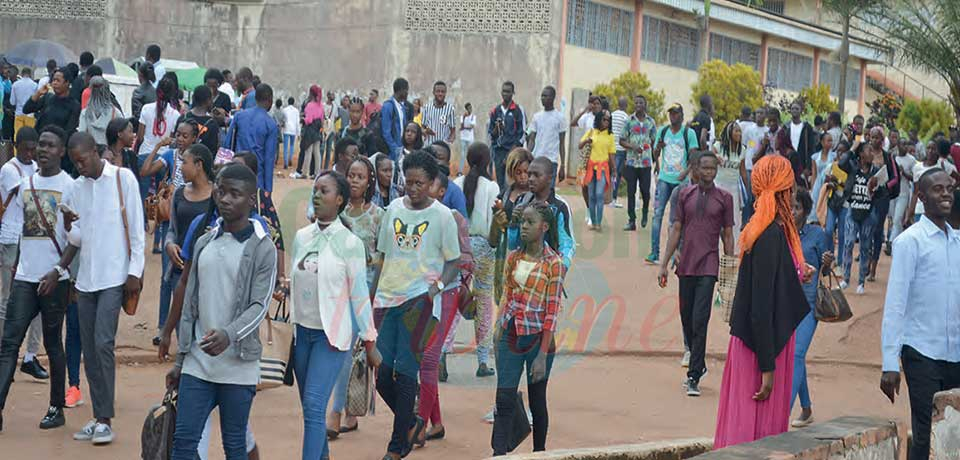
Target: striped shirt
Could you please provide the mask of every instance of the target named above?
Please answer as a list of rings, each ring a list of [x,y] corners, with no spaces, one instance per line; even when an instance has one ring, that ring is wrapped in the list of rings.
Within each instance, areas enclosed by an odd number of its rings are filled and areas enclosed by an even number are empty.
[[[438,140],[447,141],[453,136],[450,136],[450,130],[456,127],[457,119],[455,115],[454,108],[452,104],[445,102],[442,107],[436,107],[434,103],[427,104],[422,107],[421,111],[423,115],[422,119],[424,128],[428,127],[435,133],[431,135],[424,134],[424,145],[429,145]]]
[[[612,123],[611,127],[613,132],[615,147],[616,151],[622,151],[626,150],[620,145],[620,134],[622,133],[623,129],[630,117],[627,113],[621,110],[617,110],[612,113]]]

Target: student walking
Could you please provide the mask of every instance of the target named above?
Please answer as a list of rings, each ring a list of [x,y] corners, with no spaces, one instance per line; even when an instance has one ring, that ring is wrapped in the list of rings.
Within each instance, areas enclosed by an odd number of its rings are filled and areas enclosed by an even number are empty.
[[[8,214],[16,210],[22,215],[20,255],[10,292],[10,300],[6,306],[6,321],[3,326],[0,344],[0,432],[3,428],[2,413],[15,372],[18,352],[29,327],[35,318],[42,319],[44,344],[50,364],[49,406],[39,425],[42,430],[64,426],[66,365],[63,342],[61,338],[66,309],[69,286],[67,269],[59,265],[62,249],[67,247],[67,237],[63,219],[56,207],[68,195],[74,180],[61,170],[60,161],[64,151],[65,134],[56,126],[48,126],[34,143],[37,148],[38,173],[22,180],[13,201],[9,202]],[[19,148],[17,154],[33,155],[33,146],[24,146],[26,139],[32,138],[33,128],[23,127],[17,134]]]
[[[116,167],[99,158],[93,137],[86,133],[78,133],[70,137],[68,148],[69,154],[80,175],[64,203],[76,213],[64,212],[64,219],[70,243],[59,263],[59,267],[68,267],[75,254],[80,258],[75,288],[78,292],[78,315],[85,367],[93,408],[93,419],[74,435],[74,439],[101,444],[111,443],[115,435],[110,421],[115,417],[116,366],[114,348],[120,310],[124,296],[137,295],[141,289],[144,264],[144,241],[143,212],[135,176],[128,169]]]
[[[296,179],[305,177],[303,167],[306,157],[310,158],[308,174],[312,178],[320,167],[319,162],[323,144],[323,138],[324,106],[322,100],[322,89],[316,85],[311,85],[309,95],[309,99],[303,110],[303,130],[300,145],[300,152],[298,157],[296,170],[288,177]]]
[[[525,114],[522,107],[514,100],[515,88],[514,83],[506,80],[501,87],[502,103],[492,109],[489,115],[488,135],[491,140],[492,156],[492,163],[495,170],[497,183],[500,188],[504,188],[506,179],[506,171],[505,164],[507,156],[514,148],[522,146],[526,129]]]
[[[612,176],[614,169],[614,158],[616,151],[615,139],[612,132],[612,118],[609,111],[603,109],[595,119],[594,128],[586,132],[580,141],[579,148],[584,149],[588,144],[591,148],[586,169],[586,173],[583,177],[580,185],[588,188],[589,201],[588,206],[591,222],[591,230],[600,231],[602,222],[606,187],[612,183]]]
[[[516,148],[509,154],[506,163],[507,178],[506,187],[497,198],[501,201],[505,221],[509,224],[512,220],[513,210],[520,197],[529,191],[528,176],[528,170],[533,158],[531,153],[523,148]],[[507,252],[507,237],[506,226],[497,228],[500,230],[499,240],[496,246],[496,259],[494,271],[494,296],[495,304],[499,306],[502,298],[503,286],[503,270]],[[449,348],[445,347],[445,352],[452,351],[453,341],[448,338]]]
[[[464,113],[461,115],[459,128],[460,138],[459,164],[458,175],[464,174],[464,168],[466,161],[467,152],[470,145],[474,142],[475,138],[474,132],[476,124],[476,116],[473,112],[471,103],[467,102],[464,107]]]
[[[653,165],[652,151],[657,131],[656,123],[652,117],[647,114],[647,102],[645,97],[637,94],[634,98],[635,111],[626,122],[620,135],[620,147],[625,149],[625,157],[622,174],[627,183],[627,206],[628,222],[624,229],[626,231],[636,231],[636,198],[638,187],[642,200],[641,227],[646,228],[648,221],[648,211],[650,198],[651,176]]]
[[[286,169],[290,167],[294,153],[295,142],[300,133],[300,119],[299,112],[295,106],[295,101],[293,97],[287,98],[287,105],[281,110],[284,118],[283,129],[283,168]]]
[[[668,110],[670,125],[661,128],[657,135],[653,152],[653,162],[659,164],[659,172],[654,201],[654,215],[651,230],[651,251],[644,261],[649,264],[660,264],[660,236],[663,217],[670,196],[673,191],[686,177],[688,173],[688,163],[690,152],[697,148],[699,142],[693,130],[682,125],[683,119],[683,107],[678,103],[674,103]]]
[[[528,147],[534,157],[545,157],[553,163],[555,169],[559,171],[561,181],[565,179],[566,151],[566,141],[567,123],[562,113],[555,108],[556,90],[553,86],[548,86],[543,89],[540,98],[543,110],[535,114],[528,128],[527,141]]]
[[[880,388],[892,403],[900,391],[901,369],[908,385],[913,441],[908,454],[909,460],[927,460],[930,452],[931,420],[935,393],[960,387],[960,350],[954,340],[960,327],[960,320],[956,313],[957,300],[960,296],[960,285],[954,282],[942,283],[932,289],[930,279],[958,279],[960,269],[955,262],[960,255],[960,234],[946,222],[954,203],[955,186],[950,176],[938,167],[915,178],[920,200],[924,203],[924,213],[918,222],[905,230],[893,243],[893,256],[883,311],[882,332],[883,361]]]
[[[180,347],[174,368],[167,374],[167,388],[178,388],[178,411],[171,458],[178,460],[192,460],[196,455],[204,423],[213,407],[219,407],[225,456],[229,460],[247,459],[245,433],[250,409],[260,375],[259,360],[262,349],[257,335],[260,323],[266,315],[274,287],[276,268],[276,249],[265,227],[250,217],[257,190],[256,174],[241,164],[223,167],[217,178],[217,204],[220,216],[213,229],[198,239],[194,249],[196,262],[190,266],[179,329]]]
[[[394,414],[392,434],[384,460],[397,460],[407,455],[412,450],[412,440],[418,438],[426,422],[413,416],[419,366],[426,345],[432,340],[441,311],[437,295],[458,278],[460,253],[456,223],[449,210],[431,197],[428,192],[439,172],[436,160],[426,152],[418,151],[407,157],[403,164],[407,180],[406,197],[391,202],[383,219],[390,225],[382,225],[378,240],[378,251],[384,254],[384,262],[376,277],[376,307],[384,311],[378,334],[377,348],[384,359],[377,377],[377,391]]]
[[[526,369],[528,397],[533,420],[533,451],[546,451],[548,420],[546,392],[555,353],[554,335],[557,325],[564,272],[562,258],[551,248],[556,246],[558,238],[555,215],[546,202],[535,201],[524,207],[520,232],[521,248],[511,252],[507,259],[503,311],[498,322],[497,351],[496,355],[498,375],[495,416],[492,439],[494,456],[508,454],[508,439],[514,429],[513,424],[515,410],[524,410],[517,406],[517,391],[520,379]]]
[[[751,180],[756,201],[755,213],[742,231],[740,238],[740,265],[737,288],[730,319],[731,337],[720,395],[714,450],[786,432],[788,428],[795,342],[794,331],[810,310],[800,282],[810,280],[813,270],[805,261],[792,210],[792,198],[795,181],[792,168],[788,160],[778,155],[767,155],[755,163]],[[755,328],[750,325],[759,320],[771,327]]]
[[[697,162],[698,183],[680,192],[676,208],[671,208],[676,214],[676,221],[671,224],[665,255],[660,265],[659,282],[661,287],[666,287],[668,265],[682,238],[684,245],[677,267],[679,282],[680,314],[686,340],[691,353],[686,380],[687,396],[700,396],[699,382],[706,372],[705,357],[707,333],[713,298],[713,291],[719,271],[719,255],[717,240],[722,240],[725,255],[730,256],[734,255],[734,239],[733,235],[734,213],[733,197],[730,193],[716,186],[714,182],[719,166],[719,159],[711,152],[701,154]]]
[[[367,280],[367,260],[364,243],[343,224],[340,217],[350,198],[350,184],[342,174],[325,170],[318,175],[313,196],[316,221],[299,230],[294,243],[291,288],[291,317],[296,329],[293,363],[304,414],[303,460],[329,459],[328,431],[339,432],[340,427],[327,427],[326,422],[326,406],[341,370],[350,363],[357,330],[367,354],[367,363],[376,369],[381,362],[376,347],[376,338]]]
[[[474,143],[469,148],[467,158],[470,168],[468,174],[457,178],[454,182],[463,189],[466,199],[467,217],[469,221],[470,244],[474,261],[473,294],[477,303],[477,310],[474,322],[477,347],[478,367],[476,373],[476,377],[487,377],[495,374],[490,361],[493,344],[492,332],[496,309],[493,299],[493,281],[495,261],[495,247],[491,243],[491,232],[494,212],[500,190],[496,182],[489,177],[489,169],[491,158],[489,146],[482,143]]]

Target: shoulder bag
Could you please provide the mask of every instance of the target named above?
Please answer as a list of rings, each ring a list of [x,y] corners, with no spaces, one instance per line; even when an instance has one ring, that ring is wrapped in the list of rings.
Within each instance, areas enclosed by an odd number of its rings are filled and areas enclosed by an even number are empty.
[[[511,424],[513,428],[506,434],[507,440],[507,453],[512,452],[519,447],[530,434],[532,430],[527,415],[526,407],[523,400],[523,392],[517,392],[515,399]],[[495,448],[493,436],[491,436],[491,447]]]
[[[345,408],[347,415],[358,417],[366,416],[368,414],[373,415],[375,411],[374,380],[373,372],[369,366],[367,361],[365,348],[360,341],[354,348],[351,363],[350,372],[347,389],[346,407]]]
[[[852,318],[853,314],[843,292],[839,286],[839,279],[832,271],[820,276],[817,289],[817,296],[814,314],[817,321],[831,323],[844,322]]]
[[[173,441],[176,424],[177,410],[177,394],[175,390],[168,390],[161,403],[151,407],[144,421],[141,433],[141,460],[167,460],[171,459]]]
[[[116,176],[116,185],[118,193],[118,197],[120,206],[120,212],[123,228],[124,239],[126,246],[127,257],[129,261],[131,254],[131,243],[129,233],[129,226],[125,210],[125,206],[120,176],[119,167]],[[142,278],[138,289],[135,293],[130,294],[123,287],[122,307],[124,312],[131,316],[135,315],[137,310],[140,295],[143,285]]]
[[[46,234],[53,243],[56,250],[59,256],[63,255],[61,247],[56,238],[54,230],[47,220],[40,201],[37,195],[36,189],[34,185],[33,176],[29,176],[29,183],[34,204],[35,204],[40,220]]]
[[[724,322],[729,323],[731,316],[738,278],[738,260],[737,256],[722,255],[720,261],[717,288],[714,301],[714,308],[720,309]]]
[[[289,316],[285,301],[280,301],[277,306],[272,317],[268,314],[259,328],[258,333],[262,348],[262,352],[260,360],[260,381],[257,386],[257,390],[263,390],[293,384],[291,359],[294,342],[294,329],[293,324],[289,322]]]

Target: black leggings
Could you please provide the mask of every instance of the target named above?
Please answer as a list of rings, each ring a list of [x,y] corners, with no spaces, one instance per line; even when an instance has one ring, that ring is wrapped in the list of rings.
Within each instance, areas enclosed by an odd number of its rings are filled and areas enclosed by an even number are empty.
[[[636,222],[636,193],[638,184],[639,184],[643,206],[643,213],[645,216],[649,207],[651,182],[651,168],[647,167],[643,168],[626,166],[623,169],[623,176],[627,184],[627,209],[630,222]]]
[[[545,445],[549,422],[547,409],[546,392],[548,379],[538,383],[527,386],[530,411],[533,417],[533,452],[545,451]],[[498,388],[496,396],[496,410],[498,419],[512,420],[514,410],[516,406],[515,401],[518,388]],[[506,449],[509,433],[512,429],[512,425],[501,424],[494,427],[503,429],[495,429],[493,433],[494,456],[505,455],[509,452]]]

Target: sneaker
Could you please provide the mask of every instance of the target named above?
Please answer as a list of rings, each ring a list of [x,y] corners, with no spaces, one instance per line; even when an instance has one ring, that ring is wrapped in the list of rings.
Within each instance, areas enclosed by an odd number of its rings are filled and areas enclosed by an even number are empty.
[[[803,428],[809,426],[814,423],[813,415],[805,419],[796,419],[791,422],[791,426],[794,428]]]
[[[31,376],[35,379],[40,380],[49,380],[49,375],[47,371],[40,363],[38,359],[34,359],[30,361],[24,361],[20,367],[20,371]]]
[[[114,439],[114,434],[110,425],[108,425],[101,423],[97,423],[94,430],[94,433],[91,440],[94,445],[100,445],[107,444],[111,443]]]
[[[698,397],[702,394],[699,388],[699,382],[689,377],[686,387],[687,387],[686,392],[687,396]]]
[[[95,427],[98,425],[95,419],[86,423],[81,429],[81,430],[73,435],[73,440],[84,441],[89,441],[93,438],[94,434]]]
[[[290,173],[288,177],[292,179],[299,179],[303,178],[303,175],[302,174],[295,171],[295,172]]]
[[[84,404],[84,400],[82,398],[82,394],[78,386],[71,386],[67,391],[65,397],[65,407],[69,408],[73,408]]]
[[[585,219],[585,222],[587,226],[593,226],[592,221],[588,213]]]
[[[496,411],[495,407],[489,411],[483,418],[484,422],[489,424],[493,424],[495,420]]]
[[[485,363],[481,363],[478,367],[476,373],[476,377],[487,377],[495,375],[495,371],[491,368]]]
[[[65,419],[63,409],[60,407],[50,406],[46,414],[41,421],[39,425],[39,429],[50,429],[60,427],[65,424]]]
[[[618,201],[620,200],[614,200],[612,204],[612,207],[617,208],[623,208],[623,205]]]
[[[865,292],[865,287],[863,284],[859,284],[856,290],[856,294],[861,295],[863,295]]]
[[[645,229],[648,223],[648,217],[647,212],[644,212],[641,219],[641,227]]]
[[[849,285],[849,284],[847,281],[843,280],[841,281],[840,281],[839,285],[838,285],[841,290],[845,290]]]
[[[649,265],[659,265],[659,260],[657,256],[653,254],[649,254],[645,259],[645,263]]]
[[[625,231],[635,231],[637,230],[636,223],[632,221],[627,223],[623,229]]]
[[[681,360],[681,367],[686,368],[688,368],[691,357],[691,355],[690,351],[685,351]]]

